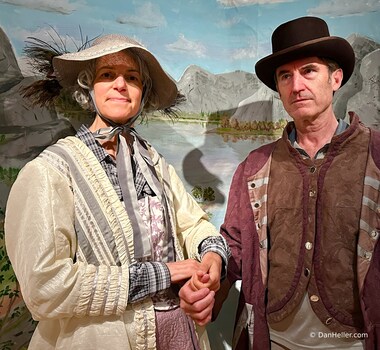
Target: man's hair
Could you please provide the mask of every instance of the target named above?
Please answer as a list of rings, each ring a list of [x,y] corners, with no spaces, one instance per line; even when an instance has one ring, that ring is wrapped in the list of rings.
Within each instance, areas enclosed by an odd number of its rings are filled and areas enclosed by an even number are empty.
[[[327,65],[330,74],[331,74],[340,68],[339,64],[335,61],[331,59],[323,57],[319,57],[319,59]]]

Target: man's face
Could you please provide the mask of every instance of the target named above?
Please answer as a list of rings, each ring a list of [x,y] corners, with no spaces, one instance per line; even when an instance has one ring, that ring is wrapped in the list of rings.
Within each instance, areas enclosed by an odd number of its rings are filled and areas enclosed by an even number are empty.
[[[332,112],[332,106],[333,92],[340,88],[343,76],[342,70],[338,69],[333,72],[329,72],[328,66],[320,59],[316,57],[309,57],[290,62],[277,68],[276,72],[277,88],[285,109],[288,113],[295,121],[308,120],[312,121],[322,114]]]

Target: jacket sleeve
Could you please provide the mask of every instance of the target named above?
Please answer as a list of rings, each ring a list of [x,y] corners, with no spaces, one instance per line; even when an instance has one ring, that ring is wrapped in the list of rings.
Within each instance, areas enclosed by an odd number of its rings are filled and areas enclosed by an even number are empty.
[[[242,216],[251,211],[247,188],[243,185],[247,182],[244,179],[244,163],[241,163],[236,170],[231,183],[225,217],[223,224],[221,225],[220,232],[226,240],[231,250],[231,255],[227,274],[227,278],[229,281],[229,286],[232,286],[237,280],[241,280],[242,276],[241,265],[242,259],[242,243],[241,239],[242,227],[245,223]]]
[[[236,281],[241,279],[242,272],[241,271],[242,250],[241,237],[242,212],[241,203],[245,200],[243,184],[245,183],[243,177],[243,164],[240,164],[236,170],[231,183],[227,206],[224,222],[221,226],[220,231],[223,236],[226,240],[231,251],[231,255],[228,264],[227,277],[221,284],[220,288],[216,294],[212,315],[212,319],[215,320],[220,312],[224,303],[228,296],[230,288],[233,286]],[[247,198],[245,202],[249,204],[249,200]]]
[[[6,249],[20,285],[23,298],[34,319],[39,320],[55,318],[92,316],[115,314],[122,314],[125,310],[128,298],[128,266],[109,266],[101,265],[97,266],[76,261],[75,256],[77,244],[74,226],[74,202],[72,190],[67,180],[47,163],[39,159],[35,159],[23,168],[11,189],[6,210],[5,227]]]

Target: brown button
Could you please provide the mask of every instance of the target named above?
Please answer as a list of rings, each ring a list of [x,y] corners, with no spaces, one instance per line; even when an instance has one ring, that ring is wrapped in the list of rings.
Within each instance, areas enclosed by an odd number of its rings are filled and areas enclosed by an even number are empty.
[[[325,324],[328,325],[332,323],[333,319],[334,318],[330,317],[325,320]]]
[[[307,268],[305,268],[304,270],[304,274],[307,278],[310,274],[310,270]]]
[[[307,242],[305,243],[305,247],[307,250],[311,250],[313,245],[311,242]]]
[[[314,166],[310,167],[309,171],[310,169],[310,173],[315,173],[316,169],[316,168],[317,167]]]
[[[251,188],[255,188],[255,186],[256,186],[254,182],[253,181],[250,185]]]
[[[319,301],[319,297],[316,295],[312,295],[311,297],[310,295],[310,300],[313,302],[318,302]]]
[[[260,205],[257,201],[255,204],[254,202],[254,207],[257,208],[261,207],[260,206]]]

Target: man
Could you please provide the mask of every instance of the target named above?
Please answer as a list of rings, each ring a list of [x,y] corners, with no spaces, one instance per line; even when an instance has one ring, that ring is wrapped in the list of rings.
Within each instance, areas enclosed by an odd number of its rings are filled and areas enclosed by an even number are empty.
[[[286,126],[281,139],[253,151],[238,167],[232,181],[226,215],[221,231],[231,248],[232,256],[229,263],[228,276],[217,296],[214,311],[215,318],[230,288],[236,280],[242,280],[241,290],[234,333],[233,349],[380,349],[380,248],[378,242],[380,227],[380,134],[364,126],[351,111],[349,125],[333,113],[333,94],[351,77],[355,61],[353,49],[344,38],[330,36],[327,25],[321,18],[303,17],[280,25],[272,35],[273,53],[256,63],[256,74],[267,86],[278,92],[285,109],[294,120]],[[212,297],[203,288],[189,296],[185,288],[182,292],[182,307],[196,319],[204,321],[209,309],[206,301]]]

